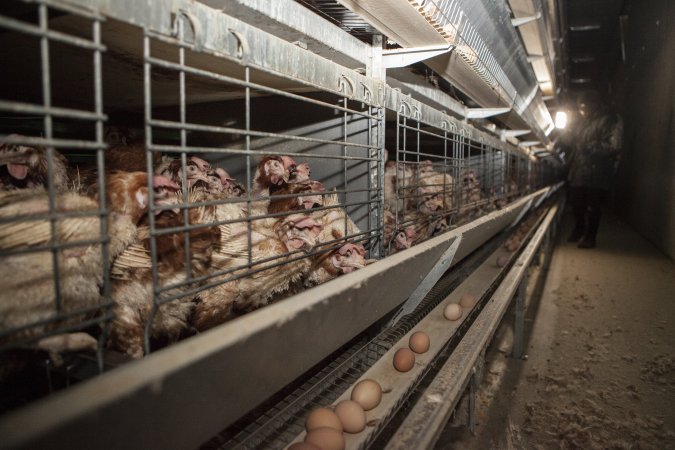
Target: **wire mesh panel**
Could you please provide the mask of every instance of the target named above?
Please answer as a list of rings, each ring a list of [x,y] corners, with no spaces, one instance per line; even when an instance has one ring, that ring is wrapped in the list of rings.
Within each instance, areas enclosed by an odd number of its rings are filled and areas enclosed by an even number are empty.
[[[442,128],[431,127],[410,114],[410,110],[404,102],[398,114],[395,128],[390,128],[388,147],[395,147],[396,151],[389,154],[385,169],[384,193],[385,221],[385,243],[388,253],[394,253],[456,226],[503,207],[519,196],[529,192],[532,181],[527,157],[491,146],[483,137],[473,137],[470,129],[464,128],[458,131],[452,125],[444,123]]]
[[[460,143],[457,135],[445,129],[428,126],[415,117],[411,118],[399,111],[395,130],[395,150],[389,154],[385,169],[384,199],[385,213],[385,243],[389,254],[409,247],[447,229],[454,224],[459,207]]]
[[[4,2],[0,8],[0,27],[2,34],[0,48],[0,62],[3,68],[3,82],[0,86],[0,263],[3,267],[0,279],[0,382],[19,376],[35,359],[71,370],[60,355],[72,351],[88,351],[97,354],[99,370],[103,367],[102,351],[110,318],[109,266],[115,251],[108,234],[119,224],[108,215],[112,211],[121,212],[119,203],[106,198],[103,173],[104,123],[102,92],[102,55],[106,49],[101,42],[102,17],[92,13],[71,10],[66,6],[54,7],[38,1],[30,3]],[[61,62],[65,55],[81,62],[76,79]],[[80,25],[77,33],[71,33],[61,19],[66,14]],[[11,391],[8,397],[3,396],[2,407],[11,407],[16,399]],[[63,94],[74,83],[78,85],[78,97]],[[53,355],[51,361],[39,353],[34,350],[43,350]],[[46,382],[39,385],[39,390],[49,389]]]
[[[139,232],[139,241],[122,254],[113,267],[112,291],[116,312],[111,331],[112,346],[136,358],[161,345],[210,328],[265,305],[365,266],[367,257],[378,257],[381,251],[381,111],[317,89],[249,67],[245,58],[221,58],[193,51],[189,41],[194,33],[188,17],[176,16],[175,39],[147,32],[143,38],[144,141],[133,145],[125,144],[111,149],[124,167],[141,152],[145,168],[175,193],[159,200],[150,195],[151,212]],[[203,97],[214,91],[222,96],[214,101]]]
[[[343,95],[248,66],[245,46],[235,32],[222,45],[236,57],[207,53],[194,44],[197,31],[188,14],[173,14],[173,36],[159,34],[68,7],[52,7],[50,2],[4,2],[0,10],[0,28],[4,30],[0,57],[7,74],[0,88],[0,258],[3,264],[0,299],[0,366],[2,378],[15,376],[38,349],[48,352],[56,363],[63,364],[63,351],[77,351],[79,360],[92,350],[100,370],[149,352],[364,266],[369,258],[382,257],[383,110],[350,100],[348,80]],[[66,360],[65,369],[80,371],[78,379],[94,375]],[[21,404],[26,398],[7,400],[2,384],[3,405]],[[53,364],[43,351],[37,354],[40,366]]]

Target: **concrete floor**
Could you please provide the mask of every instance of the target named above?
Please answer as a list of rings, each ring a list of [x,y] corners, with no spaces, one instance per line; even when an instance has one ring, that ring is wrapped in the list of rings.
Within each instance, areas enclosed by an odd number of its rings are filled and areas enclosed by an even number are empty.
[[[477,404],[477,427],[473,436],[465,426],[448,425],[435,448],[480,449],[675,449],[675,264],[611,212],[604,212],[596,249],[579,249],[563,239],[556,248],[547,275],[535,268],[531,274],[530,295],[526,323],[527,360],[510,359],[513,316],[507,315],[486,355],[486,369]],[[570,217],[564,216],[561,236],[565,238],[570,229]]]

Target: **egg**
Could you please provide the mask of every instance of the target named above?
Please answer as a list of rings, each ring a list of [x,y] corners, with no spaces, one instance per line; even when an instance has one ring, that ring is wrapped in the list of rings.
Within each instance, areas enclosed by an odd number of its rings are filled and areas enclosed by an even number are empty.
[[[364,379],[356,384],[353,389],[351,395],[351,399],[361,405],[362,408],[366,411],[370,410],[378,406],[382,397],[382,388],[377,381],[370,379]]]
[[[476,299],[474,295],[469,293],[464,293],[460,299],[459,304],[462,308],[464,308],[468,309],[473,307],[476,303]]]
[[[321,448],[313,444],[306,442],[296,442],[287,448],[287,450],[321,450]]]
[[[497,267],[503,267],[507,265],[509,258],[509,257],[505,255],[502,255],[497,258],[496,263]]]
[[[338,416],[331,409],[323,407],[324,408],[318,408],[310,412],[306,420],[305,427],[308,432],[316,429],[325,427],[332,428],[342,433],[342,424]]]
[[[304,440],[305,443],[313,444],[323,450],[344,450],[345,446],[345,440],[342,432],[333,428],[325,427],[321,427],[308,432]]]
[[[427,352],[430,346],[430,340],[428,335],[424,332],[418,331],[411,335],[409,342],[409,346],[412,351],[416,353],[421,354]]]
[[[412,369],[414,365],[415,361],[415,356],[413,352],[408,348],[399,348],[395,353],[393,360],[393,364],[395,369],[401,372],[406,372]]]
[[[511,239],[506,242],[505,247],[507,251],[512,252],[516,250],[519,246],[520,242],[516,239]]]
[[[337,404],[335,408],[335,413],[341,420],[344,432],[351,433],[358,433],[364,430],[366,425],[366,413],[360,404],[351,400],[344,400]]]
[[[444,317],[448,320],[455,321],[459,319],[462,315],[463,311],[460,305],[455,303],[450,303],[445,307],[444,312]]]

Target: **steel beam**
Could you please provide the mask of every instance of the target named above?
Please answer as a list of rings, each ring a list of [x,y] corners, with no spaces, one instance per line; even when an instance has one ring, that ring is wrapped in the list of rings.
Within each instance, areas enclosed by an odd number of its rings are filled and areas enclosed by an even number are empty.
[[[387,50],[383,51],[384,67],[387,68],[395,68],[406,67],[417,62],[422,61],[448,52],[454,47],[450,45],[443,45],[439,46],[431,46],[407,48]]]

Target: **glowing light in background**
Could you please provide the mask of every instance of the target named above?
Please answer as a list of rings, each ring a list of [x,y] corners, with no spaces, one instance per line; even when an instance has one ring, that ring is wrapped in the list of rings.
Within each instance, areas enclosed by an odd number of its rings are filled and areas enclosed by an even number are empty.
[[[555,115],[555,127],[559,129],[563,129],[566,127],[567,121],[567,116],[566,112],[562,111],[557,111]]]

